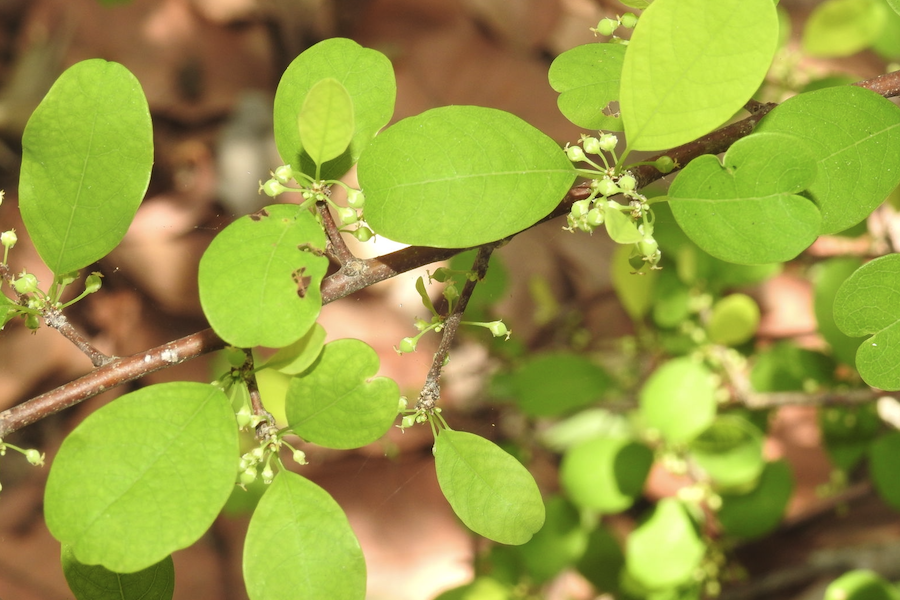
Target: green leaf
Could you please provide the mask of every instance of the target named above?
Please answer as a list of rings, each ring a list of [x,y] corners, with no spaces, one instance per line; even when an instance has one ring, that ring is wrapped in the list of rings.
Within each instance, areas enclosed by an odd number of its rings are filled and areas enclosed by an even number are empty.
[[[276,146],[282,159],[296,170],[315,177],[316,165],[301,140],[298,125],[298,116],[311,89],[323,79],[332,78],[341,84],[349,94],[352,103],[354,132],[348,148],[339,157],[321,166],[321,179],[338,179],[355,163],[378,131],[387,124],[393,113],[396,91],[396,85],[390,61],[380,52],[362,47],[352,40],[341,38],[332,38],[316,44],[299,55],[286,69],[277,88],[274,105],[274,122]]]
[[[650,517],[630,534],[626,543],[626,567],[629,573],[637,582],[650,589],[668,588],[682,584],[691,579],[706,551],[706,547],[699,537],[694,525],[681,503],[673,498],[666,498],[660,501]]]
[[[607,592],[618,597],[619,583],[620,576],[624,566],[624,555],[618,542],[609,530],[601,524],[595,530],[590,533],[587,546],[581,558],[576,565],[579,573],[586,579],[600,592]]]
[[[562,114],[573,123],[584,129],[611,131],[622,131],[621,117],[609,115],[609,104],[619,99],[619,88],[626,47],[621,44],[608,43],[604,44],[592,43],[573,48],[557,56],[551,64],[548,75],[551,88],[560,93],[557,103]]]
[[[457,516],[474,532],[499,543],[517,545],[525,543],[542,527],[545,517],[545,509],[540,492],[533,478],[521,463],[492,442],[474,434],[443,429],[438,435],[434,448],[437,477],[441,489]]]
[[[281,471],[261,499],[250,521],[244,546],[243,571],[248,594],[251,600],[282,600],[288,598],[299,600],[364,600],[366,593],[366,564],[358,542],[343,511],[328,493],[312,482],[292,472]]]
[[[763,436],[760,430],[741,416],[730,414],[718,416],[710,427],[690,442],[690,450],[691,456],[695,463],[706,472],[720,490],[743,491],[755,484],[765,465],[763,454]]]
[[[856,86],[827,88],[793,97],[772,110],[756,127],[756,132],[781,132],[801,138],[806,142],[818,162],[818,171],[815,182],[806,189],[820,209],[822,216],[822,234],[838,233],[862,221],[877,207],[900,182],[900,108],[876,93]]]
[[[838,57],[851,55],[872,45],[879,37],[887,15],[886,8],[880,0],[827,0],[814,7],[806,22],[803,33],[802,46],[803,51],[812,56],[825,57]]]
[[[78,562],[70,548],[64,545],[62,549],[62,569],[70,589],[77,600],[171,600],[174,594],[175,576],[173,559],[169,555],[158,563],[140,571],[132,573],[116,573],[98,565],[89,566]]]
[[[773,530],[780,523],[794,489],[794,481],[790,467],[784,459],[766,464],[757,485],[751,492],[741,494],[721,493],[722,505],[718,513],[719,521],[725,532],[731,535],[744,538],[757,538]]]
[[[74,556],[85,565],[99,564],[122,574],[147,569],[176,550],[192,545],[210,526],[233,490],[238,453],[238,438],[234,414],[225,393],[211,385],[189,382],[175,382],[153,385],[125,395],[91,414],[65,439],[53,463],[45,490],[45,515],[48,529],[60,542],[71,545]]]
[[[478,576],[470,583],[445,591],[438,596],[433,600],[513,600],[512,591],[509,587],[499,582],[493,578],[485,576]]]
[[[288,422],[296,434],[308,441],[327,447],[345,449],[361,447],[375,441],[388,431],[398,414],[399,388],[393,380],[385,377],[374,377],[380,367],[377,353],[364,342],[353,339],[343,339],[326,344],[319,356],[308,370],[292,378],[286,400],[286,411]]]
[[[710,341],[721,345],[736,346],[751,340],[756,333],[760,320],[760,312],[759,307],[753,299],[745,294],[735,293],[721,299],[714,304],[707,326]]]
[[[574,503],[580,507],[598,511],[607,514],[618,513],[630,507],[641,492],[653,461],[653,453],[648,447],[625,436],[604,436],[578,444],[564,454],[560,467],[560,484]]]
[[[586,358],[577,354],[557,353],[535,356],[520,366],[507,381],[509,394],[524,413],[530,416],[553,416],[568,413],[592,403],[601,398],[611,386],[610,377],[603,369]]]
[[[844,334],[853,337],[874,334],[860,345],[856,355],[856,366],[863,379],[871,386],[891,391],[900,389],[900,254],[890,254],[876,259],[862,266],[840,286],[834,300],[834,311],[835,323]]]
[[[647,8],[650,4],[652,0],[619,0],[624,5],[633,8],[639,9],[643,9]]]
[[[824,600],[900,600],[900,593],[891,583],[872,571],[857,569],[844,574],[828,585],[825,591]]]
[[[757,354],[750,376],[750,381],[754,390],[761,392],[801,391],[832,382],[835,364],[831,358],[819,352],[800,348],[788,342],[780,342]]]
[[[740,264],[758,264],[787,261],[795,257],[815,240],[820,231],[822,218],[815,204],[797,193],[810,187],[816,179],[817,170],[816,161],[804,142],[796,137],[769,133],[752,135],[736,141],[726,153],[721,164],[714,155],[703,155],[692,161],[679,173],[668,192],[672,212],[684,233],[701,248],[716,258]]]
[[[0,292],[0,330],[2,330],[9,321],[15,317],[18,313],[16,309],[17,305],[9,298],[4,294]]]
[[[869,446],[869,456],[871,477],[878,493],[884,501],[896,510],[900,510],[900,480],[897,476],[897,457],[900,453],[900,432],[893,431],[880,437]]]
[[[516,548],[527,572],[538,583],[549,581],[580,558],[587,546],[588,533],[582,526],[579,512],[562,497],[554,496],[545,503],[546,519],[543,527],[527,542]]]
[[[146,99],[136,78],[122,64],[93,59],[74,64],[60,76],[30,118],[23,134],[23,154],[19,186],[19,204],[23,221],[41,258],[56,275],[78,270],[102,258],[119,244],[132,221],[148,186],[153,157],[152,127]]]
[[[659,274],[663,272],[651,270],[637,274],[629,263],[632,247],[620,245],[615,249],[611,264],[611,275],[613,287],[623,307],[633,320],[638,321],[646,314],[652,303],[659,296],[655,293]]]
[[[688,358],[679,358],[667,362],[652,374],[640,392],[639,405],[643,424],[649,428],[658,430],[662,437],[672,443],[688,442],[712,423],[716,413],[715,386],[711,373],[705,366]]]
[[[635,150],[664,150],[693,140],[715,129],[736,114],[762,83],[777,48],[779,24],[772,0],[655,0],[642,14],[628,45],[622,70],[620,107],[629,149]]]
[[[237,347],[265,346],[278,348],[290,345],[306,334],[315,321],[321,309],[320,285],[328,266],[328,259],[321,254],[325,247],[325,233],[311,213],[294,205],[271,205],[254,214],[239,218],[218,234],[204,253],[199,265],[198,282],[201,305],[211,326],[222,339]]]
[[[268,368],[276,370],[287,375],[296,375],[306,370],[316,359],[321,353],[326,335],[325,329],[316,322],[308,332],[295,342],[280,349],[265,361],[258,365],[258,369]]]
[[[838,290],[845,280],[849,277],[862,265],[862,261],[855,257],[841,257],[830,259],[816,265],[811,275],[814,287],[814,312],[818,326],[818,332],[830,346],[833,356],[839,361],[848,365],[854,365],[856,353],[863,340],[845,335],[837,326],[834,315],[834,302]]]
[[[353,102],[347,89],[336,79],[330,77],[319,81],[310,88],[299,114],[298,125],[301,143],[306,152],[318,166],[341,155],[348,147],[355,131]]]
[[[619,244],[632,244],[642,240],[643,236],[638,230],[634,221],[617,207],[618,203],[611,201],[602,207],[604,218],[604,222],[607,233],[612,240]]]
[[[368,224],[375,232],[395,241],[409,244],[442,247],[468,247],[495,241],[528,228],[552,211],[565,195],[575,178],[574,166],[554,141],[516,116],[499,110],[472,106],[448,106],[430,110],[392,125],[374,140],[358,164],[359,182],[367,197],[365,216]]]
[[[818,419],[823,444],[833,463],[837,468],[847,472],[854,468],[865,455],[872,441],[881,430],[882,422],[874,403],[855,406],[819,406]]]
[[[900,15],[900,0],[886,0],[887,3],[890,8],[894,10],[894,12]]]

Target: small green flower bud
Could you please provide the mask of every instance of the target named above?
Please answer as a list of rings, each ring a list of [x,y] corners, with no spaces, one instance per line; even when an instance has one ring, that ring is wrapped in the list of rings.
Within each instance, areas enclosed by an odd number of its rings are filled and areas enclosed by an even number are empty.
[[[638,18],[635,14],[630,12],[625,12],[620,18],[621,25],[629,29],[633,28],[637,25]]]
[[[350,225],[358,222],[358,215],[355,209],[350,207],[341,207],[337,209],[337,212],[340,220],[343,225]]]
[[[264,484],[271,484],[274,478],[274,471],[268,464],[263,470],[261,474]]]
[[[599,141],[596,137],[587,136],[582,139],[582,145],[585,153],[598,155],[601,149]]]
[[[408,406],[408,400],[405,396],[401,396],[398,401],[398,412],[401,412],[406,410]]]
[[[282,165],[275,169],[273,176],[277,181],[283,184],[287,184],[293,177],[293,171],[291,165]]]
[[[590,209],[591,200],[587,199],[583,199],[585,200],[580,200],[573,203],[570,213],[572,217],[576,219],[587,214]]]
[[[601,195],[606,196],[611,196],[620,193],[621,190],[611,179],[605,178],[597,181],[595,188]]]
[[[365,198],[364,194],[361,190],[353,189],[349,189],[347,196],[347,202],[350,207],[357,209],[362,209],[365,204]]]
[[[415,415],[415,422],[418,423],[423,423],[427,421],[428,419],[427,415],[423,413],[418,413]]]
[[[239,478],[241,485],[250,485],[255,481],[257,477],[257,473],[256,469],[252,468],[248,468],[240,474]]]
[[[360,227],[352,232],[352,235],[361,242],[367,242],[372,238],[374,234],[370,228],[366,227]]]
[[[416,414],[405,415],[401,420],[400,428],[403,429],[411,427],[416,424],[416,420],[417,416]]]
[[[286,187],[276,179],[273,178],[268,180],[260,185],[260,191],[271,197],[275,197],[287,190]]]
[[[89,293],[94,293],[100,289],[101,285],[101,278],[104,276],[98,272],[93,272],[86,278],[85,287],[85,292],[91,294]]]
[[[265,455],[265,453],[262,447],[257,447],[253,449],[249,453],[253,459],[257,462],[261,462]]]
[[[667,156],[663,156],[659,158],[654,162],[655,168],[663,174],[667,174],[673,171],[675,167],[675,162],[671,157]]]
[[[22,294],[33,293],[38,289],[38,280],[33,274],[27,273],[23,273],[13,282],[13,286],[18,293]]]
[[[625,174],[627,175],[623,175],[618,179],[617,184],[622,190],[626,191],[633,191],[636,186],[636,179],[631,175]]]
[[[601,149],[607,151],[613,151],[618,143],[618,139],[615,135],[608,133],[601,135],[599,139],[599,145]]]
[[[449,269],[445,267],[439,267],[434,273],[429,275],[430,279],[436,281],[440,283],[444,283],[450,278],[451,274]]]
[[[652,237],[646,237],[638,243],[638,248],[642,255],[643,256],[648,258],[654,255],[658,250],[658,242]]]
[[[16,244],[17,240],[17,236],[14,230],[11,230],[0,233],[0,244],[7,248],[12,248]]]
[[[292,454],[292,458],[297,464],[304,465],[308,464],[305,453],[300,450],[294,450]]]
[[[236,415],[236,419],[239,429],[243,429],[249,426],[253,419],[253,415],[251,410],[248,405],[244,405],[237,411]]]
[[[596,28],[596,32],[604,36],[610,36],[614,33],[618,26],[618,22],[616,19],[608,18],[603,18],[598,24]]]
[[[422,332],[429,328],[431,325],[430,323],[424,320],[416,318],[414,325],[418,331]]]
[[[508,339],[511,332],[509,331],[507,327],[503,322],[498,320],[493,322],[489,323],[488,328],[494,337],[500,337],[504,336]]]
[[[451,303],[458,299],[460,295],[458,288],[453,283],[446,285],[442,293],[445,298]]]
[[[585,156],[584,152],[581,147],[577,146],[570,146],[565,149],[568,158],[571,162],[580,162],[585,160]]]
[[[402,339],[397,350],[399,354],[414,352],[416,348],[417,342],[416,338],[407,337]]]
[[[589,211],[585,217],[585,222],[592,227],[598,227],[604,223],[604,215],[602,211],[598,208],[594,208]]]
[[[25,452],[25,457],[29,463],[35,466],[44,466],[44,461],[45,455],[41,453],[35,449],[30,449]]]

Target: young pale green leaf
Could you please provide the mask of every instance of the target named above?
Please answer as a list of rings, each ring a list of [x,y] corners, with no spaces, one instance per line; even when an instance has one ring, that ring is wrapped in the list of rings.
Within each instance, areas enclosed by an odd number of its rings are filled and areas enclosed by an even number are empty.
[[[886,0],[887,5],[892,9],[895,10],[893,11],[899,15],[900,15],[900,0]]]
[[[621,244],[631,244],[639,242],[643,239],[643,235],[638,231],[637,226],[632,219],[616,207],[607,204],[603,209],[605,227],[608,235],[615,242]]]
[[[835,580],[826,588],[823,600],[900,600],[900,592],[893,584],[874,572],[867,570],[857,569],[846,573]]]
[[[802,140],[787,134],[753,134],[739,140],[726,152],[721,165],[714,155],[703,155],[692,161],[679,173],[668,192],[671,210],[683,232],[701,248],[716,258],[740,264],[760,264],[790,260],[795,257],[815,240],[821,228],[822,217],[815,203],[797,193],[810,187],[816,179],[817,169],[816,160]]]
[[[296,375],[306,370],[320,354],[324,344],[326,330],[316,322],[305,335],[295,342],[280,349],[259,366],[258,369],[267,368],[276,370],[287,375]]]
[[[279,348],[292,344],[305,335],[316,320],[321,309],[320,285],[328,267],[328,259],[322,254],[326,243],[324,231],[310,212],[295,205],[271,205],[253,214],[239,218],[218,234],[204,253],[199,265],[198,282],[201,305],[211,326],[222,339],[237,347],[265,346]]]
[[[706,472],[720,490],[733,491],[744,491],[755,484],[765,465],[763,454],[763,433],[747,420],[737,415],[728,414],[718,416],[712,425],[691,441],[690,450],[693,461]]]
[[[642,14],[626,51],[621,78],[620,107],[629,149],[637,150],[664,150],[693,140],[711,131],[732,117],[756,91],[763,80],[777,48],[779,26],[774,4],[771,0],[655,0]]]
[[[561,496],[554,496],[545,503],[546,517],[544,526],[526,543],[515,548],[526,570],[536,583],[543,583],[555,577],[564,569],[573,565],[583,554],[587,546],[588,532],[582,525],[579,512]]]
[[[316,164],[320,165],[341,155],[348,147],[355,131],[353,101],[347,89],[336,79],[329,77],[318,82],[310,88],[299,114],[298,121],[300,140],[305,151]]]
[[[814,312],[818,326],[818,331],[831,348],[832,355],[839,361],[848,365],[854,365],[856,353],[863,339],[846,336],[836,325],[834,315],[834,300],[840,285],[862,265],[862,261],[855,257],[840,257],[827,260],[815,266],[812,276],[814,288]]]
[[[400,393],[396,382],[386,377],[374,377],[379,367],[378,355],[370,346],[356,339],[343,339],[326,344],[319,356],[307,371],[292,378],[286,400],[286,414],[290,425],[297,434],[306,440],[326,447],[342,449],[357,448],[373,442],[386,433],[397,416]]]
[[[843,86],[823,89],[795,96],[774,109],[756,127],[756,132],[780,132],[803,138],[819,163],[815,182],[806,189],[820,209],[822,216],[822,234],[838,233],[862,221],[875,209],[900,182],[900,108],[876,93],[858,86]]]
[[[900,390],[900,254],[890,254],[876,259],[862,266],[839,287],[834,302],[834,316],[837,327],[845,334],[852,337],[875,334],[860,345],[856,355],[856,366],[861,376],[869,385],[885,390]]]
[[[98,565],[84,565],[77,560],[69,547],[64,545],[61,559],[63,572],[70,589],[77,600],[171,600],[174,595],[174,586],[175,576],[173,559],[169,555],[158,563],[140,571],[132,573],[117,573]]]
[[[19,205],[24,223],[41,258],[54,273],[60,274],[81,269],[103,257],[119,244],[132,221],[148,186],[153,159],[152,127],[146,99],[136,78],[122,65],[99,58],[76,63],[61,75],[29,119],[22,139],[23,153],[19,187]]]
[[[623,307],[632,319],[636,321],[641,319],[647,312],[655,300],[663,295],[656,293],[659,275],[665,271],[649,270],[640,275],[636,275],[634,270],[628,261],[634,247],[621,245],[615,249],[611,265],[611,275],[613,287]]]
[[[884,25],[887,14],[887,9],[882,0],[827,0],[815,6],[806,22],[803,33],[802,46],[804,52],[812,56],[825,57],[849,56],[870,46],[878,39]]]
[[[560,482],[570,499],[580,507],[608,514],[617,513],[627,509],[641,493],[653,460],[653,453],[648,447],[625,436],[603,436],[581,443],[568,450],[563,457],[560,469]]]
[[[610,377],[603,369],[583,356],[573,354],[558,353],[537,356],[527,361],[516,370],[508,381],[509,393],[521,410],[530,416],[552,416],[564,414],[585,406],[601,398],[611,385]]]
[[[735,494],[721,493],[722,505],[718,514],[719,522],[728,534],[744,538],[754,538],[762,536],[772,530],[780,523],[794,488],[794,481],[790,467],[784,459],[766,464],[755,489],[745,494]]]
[[[393,114],[396,91],[396,85],[390,61],[380,52],[362,47],[354,41],[343,38],[333,38],[321,42],[304,51],[288,66],[279,83],[274,100],[274,125],[276,146],[283,160],[297,170],[314,177],[316,173],[316,164],[301,139],[298,127],[298,115],[310,90],[323,79],[334,78],[347,90],[352,102],[354,131],[349,146],[341,155],[321,167],[320,176],[324,179],[337,179],[359,160],[360,155],[378,131],[387,124]]]
[[[551,87],[560,94],[557,103],[562,114],[573,123],[582,128],[594,130],[615,131],[622,131],[621,117],[609,115],[608,104],[619,99],[619,88],[626,45],[610,43],[604,44],[591,43],[573,48],[559,55],[551,64],[548,76]]]
[[[688,358],[677,358],[666,363],[652,374],[641,390],[639,401],[642,422],[645,426],[656,430],[668,441],[674,443],[688,442],[705,429],[713,422],[716,410],[715,387],[711,373],[705,366]]]
[[[880,497],[887,503],[896,510],[900,510],[900,480],[897,476],[896,458],[900,453],[900,432],[893,431],[880,437],[869,446],[869,459],[871,476],[876,489]]]
[[[438,435],[434,448],[437,477],[441,489],[456,514],[466,526],[476,533],[499,543],[517,545],[525,543],[542,527],[545,517],[545,509],[540,492],[533,478],[523,465],[491,441],[471,433],[443,430]]]
[[[727,296],[716,302],[712,310],[707,327],[709,337],[711,342],[731,346],[735,346],[745,343],[755,335],[760,321],[760,310],[755,300],[745,294],[735,293]]]
[[[367,199],[365,215],[368,224],[377,233],[401,243],[440,247],[469,247],[495,241],[529,227],[552,211],[564,196],[575,178],[574,166],[554,141],[516,116],[499,110],[472,106],[448,106],[430,110],[392,125],[375,139],[359,162],[358,177]]]
[[[627,572],[639,583],[650,589],[670,588],[687,582],[693,575],[705,553],[707,547],[700,538],[693,523],[681,503],[673,498],[665,498],[659,502],[649,519],[636,528],[627,538],[625,555]]]
[[[78,561],[88,565],[99,564],[118,573],[131,573],[154,565],[176,550],[192,545],[210,526],[233,490],[239,446],[234,413],[224,392],[210,385],[190,382],[175,382],[153,385],[128,394],[92,413],[65,439],[53,463],[45,490],[44,512],[49,531],[61,542],[69,545]]]
[[[260,500],[250,521],[244,546],[243,571],[247,592],[251,600],[283,600],[287,598],[299,600],[364,600],[366,593],[366,563],[357,539],[340,507],[328,493],[314,483],[292,472],[282,470]]]

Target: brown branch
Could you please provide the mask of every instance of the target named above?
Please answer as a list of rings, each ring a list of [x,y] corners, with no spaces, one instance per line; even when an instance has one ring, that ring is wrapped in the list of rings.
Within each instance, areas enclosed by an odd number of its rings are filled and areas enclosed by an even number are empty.
[[[323,202],[317,202],[316,207],[321,218],[323,227],[328,239],[328,247],[326,250],[342,267],[356,258],[349,249],[344,241],[327,203]]]
[[[94,367],[101,367],[114,361],[116,357],[109,356],[94,347],[90,342],[83,334],[73,327],[66,317],[58,309],[48,309],[43,312],[43,316],[46,324],[50,327],[55,329],[70,341],[83,353],[90,359]]]

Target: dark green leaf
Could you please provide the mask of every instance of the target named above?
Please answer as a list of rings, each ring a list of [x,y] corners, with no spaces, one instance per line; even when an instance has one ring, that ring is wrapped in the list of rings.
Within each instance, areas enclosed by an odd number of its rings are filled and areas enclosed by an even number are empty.
[[[569,567],[582,556],[587,546],[588,534],[582,527],[579,512],[562,497],[554,496],[546,501],[546,518],[544,526],[527,542],[517,548],[526,570],[537,583],[543,583],[558,575],[562,570]]]
[[[602,398],[611,384],[610,378],[604,370],[580,354],[553,354],[539,355],[527,361],[514,372],[507,382],[509,393],[522,411],[531,416],[549,416],[565,414],[575,409],[585,406]]]
[[[77,560],[68,545],[62,548],[62,569],[69,587],[77,600],[172,600],[174,593],[175,577],[173,559],[169,555],[158,563],[140,571],[124,574],[111,571],[99,565],[84,565]]]
[[[744,538],[753,538],[761,536],[773,530],[780,522],[793,492],[794,482],[790,467],[784,460],[766,464],[755,488],[750,492],[743,494],[721,493],[722,504],[718,517],[723,528],[728,534]]]
[[[691,442],[690,448],[691,456],[698,466],[703,469],[720,489],[728,491],[744,491],[756,482],[765,465],[763,454],[763,437],[761,431],[745,419],[737,415],[727,414],[718,416],[713,424]]]
[[[812,273],[812,279],[814,286],[814,312],[818,326],[819,333],[830,346],[833,356],[842,363],[849,365],[854,365],[857,351],[863,339],[858,337],[854,338],[847,336],[840,330],[835,322],[834,311],[834,302],[838,290],[845,280],[853,274],[863,263],[860,259],[853,257],[841,257],[827,260],[817,265]]]

